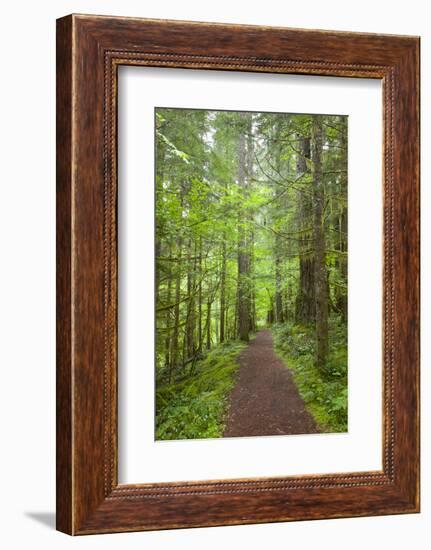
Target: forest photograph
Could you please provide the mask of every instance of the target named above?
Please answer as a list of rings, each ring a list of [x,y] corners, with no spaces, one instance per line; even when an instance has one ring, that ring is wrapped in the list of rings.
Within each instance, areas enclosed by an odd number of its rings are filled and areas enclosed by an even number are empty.
[[[176,440],[348,432],[347,299],[348,254],[347,185],[348,116],[338,115],[231,111],[155,107],[155,440]]]

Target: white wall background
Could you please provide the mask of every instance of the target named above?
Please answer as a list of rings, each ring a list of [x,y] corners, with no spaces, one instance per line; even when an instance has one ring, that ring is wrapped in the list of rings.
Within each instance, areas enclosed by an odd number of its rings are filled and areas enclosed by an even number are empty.
[[[196,0],[140,2],[136,0],[63,0],[36,2],[16,0],[3,4],[0,31],[2,66],[0,94],[1,177],[0,224],[0,330],[2,379],[0,394],[1,449],[0,462],[0,540],[4,548],[33,547],[46,549],[81,548],[176,548],[199,549],[243,547],[253,548],[286,546],[305,548],[351,549],[384,546],[395,550],[410,547],[417,549],[429,548],[425,538],[431,524],[430,425],[431,415],[430,384],[431,338],[423,338],[422,361],[423,406],[422,411],[423,439],[422,514],[418,515],[292,523],[70,538],[54,531],[55,405],[55,144],[55,19],[71,12],[273,25],[297,27],[422,35],[422,151],[431,151],[431,127],[429,98],[431,94],[431,30],[429,24],[428,2],[417,0],[404,1],[394,0],[347,2],[343,0],[292,2],[269,0],[253,3],[248,0],[207,2]],[[422,273],[422,323],[424,336],[431,330],[431,209],[430,166],[423,153],[422,180],[422,234],[423,250]]]

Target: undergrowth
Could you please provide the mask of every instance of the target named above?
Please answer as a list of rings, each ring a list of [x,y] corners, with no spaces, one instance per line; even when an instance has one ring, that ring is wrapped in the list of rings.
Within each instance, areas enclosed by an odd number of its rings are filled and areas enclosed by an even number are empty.
[[[329,338],[329,356],[323,373],[314,366],[315,342],[314,327],[297,325],[290,323],[286,323],[273,326],[273,331],[276,351],[292,371],[296,385],[309,410],[316,420],[322,432],[346,432],[348,427],[347,416],[347,334],[345,325],[332,318],[330,323]]]
[[[231,342],[219,346],[210,351],[205,358],[196,363],[193,375],[187,376],[178,381],[158,385],[156,396],[156,440],[169,440],[215,438],[222,437],[229,392],[233,387],[235,382],[235,375],[239,367],[236,359],[238,355],[246,345],[240,342]]]

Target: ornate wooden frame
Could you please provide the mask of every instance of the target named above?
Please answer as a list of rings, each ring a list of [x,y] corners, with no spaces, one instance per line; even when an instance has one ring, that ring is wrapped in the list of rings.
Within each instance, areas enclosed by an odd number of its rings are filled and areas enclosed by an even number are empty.
[[[57,529],[70,534],[79,534],[250,523],[418,512],[419,506],[419,38],[414,37],[124,18],[73,15],[57,20]],[[272,73],[286,73],[375,78],[383,81],[384,127],[384,191],[383,342],[383,470],[371,472],[198,482],[119,485],[117,478],[117,391],[116,186],[116,109],[117,67],[123,64]]]

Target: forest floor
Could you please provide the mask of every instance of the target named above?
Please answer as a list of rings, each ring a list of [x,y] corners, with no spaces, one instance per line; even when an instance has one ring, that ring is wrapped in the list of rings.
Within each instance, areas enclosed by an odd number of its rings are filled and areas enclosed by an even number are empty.
[[[270,330],[261,330],[238,357],[239,369],[237,382],[230,394],[228,414],[223,437],[302,434],[319,432],[316,422],[307,410],[295,384],[291,371],[275,353],[272,335]]]

